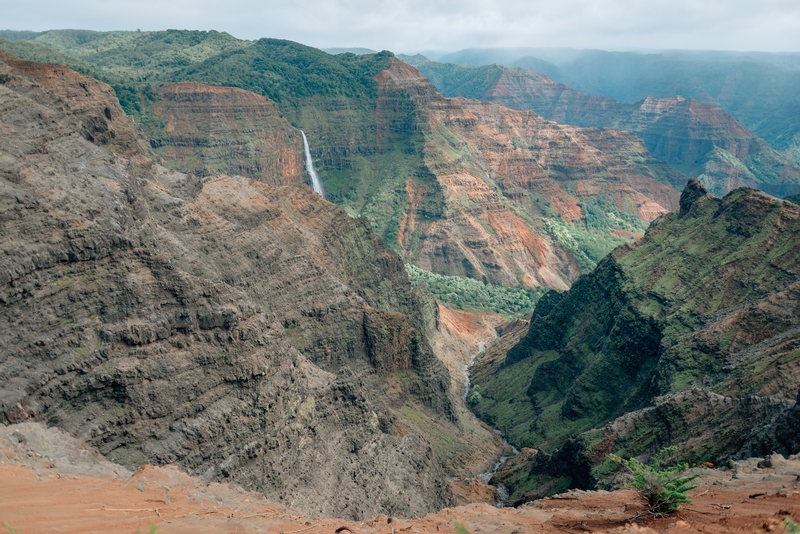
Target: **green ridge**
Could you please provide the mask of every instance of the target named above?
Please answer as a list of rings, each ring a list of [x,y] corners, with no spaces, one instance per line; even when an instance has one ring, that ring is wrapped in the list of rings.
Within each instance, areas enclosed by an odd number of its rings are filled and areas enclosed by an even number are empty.
[[[472,408],[481,418],[501,429],[512,444],[553,452],[573,437],[601,427],[623,414],[649,406],[656,396],[681,392],[690,387],[701,387],[726,396],[776,395],[773,388],[782,364],[800,359],[800,351],[786,351],[799,338],[794,321],[750,311],[736,319],[743,307],[776,294],[796,282],[800,259],[800,221],[796,207],[751,189],[738,189],[720,200],[707,194],[696,180],[682,193],[681,212],[657,218],[639,243],[618,247],[564,293],[549,292],[537,303],[527,335],[501,359],[475,369],[473,379],[482,394]],[[744,431],[741,424],[713,443],[698,442],[693,445],[694,454],[703,462],[735,445]],[[640,437],[626,436],[634,454],[640,454],[656,441],[656,430]],[[581,437],[587,451],[604,438],[600,429]],[[792,400],[798,392],[792,387],[776,394]],[[696,426],[723,424],[699,421]],[[675,407],[675,415],[680,421],[680,407]]]

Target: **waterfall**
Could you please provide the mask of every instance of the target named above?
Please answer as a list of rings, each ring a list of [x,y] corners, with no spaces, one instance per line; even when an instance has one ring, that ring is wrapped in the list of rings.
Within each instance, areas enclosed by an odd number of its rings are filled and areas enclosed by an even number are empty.
[[[306,165],[307,170],[311,178],[313,190],[324,198],[325,196],[323,187],[315,170],[313,165],[313,161],[311,157],[309,146],[305,133],[301,129],[301,133],[303,140],[304,149]]]

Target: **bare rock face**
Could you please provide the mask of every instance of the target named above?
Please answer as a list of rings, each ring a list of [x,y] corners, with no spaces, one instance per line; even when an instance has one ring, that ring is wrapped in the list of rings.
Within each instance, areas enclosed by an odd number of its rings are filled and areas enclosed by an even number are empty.
[[[108,87],[61,67],[28,64],[4,57],[0,65],[0,212],[3,238],[0,247],[0,418],[7,423],[41,420],[90,443],[110,459],[131,469],[144,463],[175,464],[207,480],[230,481],[265,494],[306,513],[359,518],[375,514],[422,515],[453,502],[438,455],[421,432],[399,413],[400,406],[423,421],[455,426],[448,374],[429,346],[423,298],[412,291],[400,259],[382,244],[364,221],[350,218],[307,188],[275,188],[253,180],[225,177],[201,178],[175,173],[153,163],[136,127],[126,120]]]
[[[558,233],[562,223],[580,223],[587,215],[582,206],[604,198],[619,212],[646,222],[678,207],[678,192],[670,185],[683,186],[687,178],[650,158],[640,140],[625,132],[580,128],[552,123],[531,112],[511,110],[495,103],[443,98],[418,70],[394,59],[391,68],[378,74],[379,96],[378,110],[397,107],[397,101],[413,102],[417,127],[424,137],[424,172],[436,184],[422,186],[411,178],[406,182],[407,202],[398,231],[398,245],[421,269],[482,279],[501,284],[565,288],[581,273],[577,249],[570,250],[567,237]],[[434,196],[442,198],[435,217],[428,210]],[[382,127],[390,131],[393,124]]]
[[[25,80],[10,78],[3,83],[13,86],[22,84],[28,97],[37,102],[51,104],[59,111],[66,113],[70,118],[70,127],[74,129],[87,140],[99,146],[103,146],[128,157],[138,154],[148,154],[147,141],[121,109],[113,89],[106,84],[85,76],[76,76],[75,72],[63,65],[38,63],[20,60],[0,49],[0,59],[10,67],[25,75]],[[57,102],[52,102],[52,96],[57,96]]]
[[[375,95],[357,99],[311,96],[280,104],[280,113],[305,129],[330,200],[368,218],[379,235],[407,261],[425,269],[508,285],[543,286],[564,289],[615,245],[637,238],[650,220],[677,207],[677,187],[682,187],[688,178],[650,157],[640,139],[628,133],[557,125],[529,112],[514,111],[495,104],[443,98],[419,71],[392,58],[389,68],[376,75]],[[169,168],[202,175],[219,172],[246,176],[268,183],[296,183],[302,180],[299,133],[278,115],[278,106],[265,98],[243,90],[190,83],[175,83],[152,90],[138,118],[155,149]],[[584,251],[592,247],[591,258]]]
[[[298,133],[280,114],[276,104],[262,96],[241,89],[182,82],[160,87],[153,93],[152,116],[142,113],[142,124],[156,153],[162,157],[166,166],[173,169],[201,176],[220,174],[247,176],[272,185],[303,184],[302,141]]]

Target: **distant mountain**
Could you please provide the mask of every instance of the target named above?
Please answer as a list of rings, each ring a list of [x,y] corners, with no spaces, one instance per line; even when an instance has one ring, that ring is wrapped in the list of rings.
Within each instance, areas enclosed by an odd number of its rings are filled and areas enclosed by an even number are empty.
[[[624,104],[606,97],[585,95],[565,85],[553,82],[549,77],[518,67],[505,67],[497,64],[473,67],[427,61],[423,58],[409,57],[411,61],[447,96],[460,96],[498,102],[513,109],[530,109],[544,117],[561,123],[628,130],[641,136],[652,155],[686,174],[698,177],[711,192],[721,195],[741,186],[756,187],[779,197],[800,191],[800,165],[768,145],[720,108],[695,100],[678,97],[657,99],[650,97],[635,104]]]
[[[571,62],[599,50],[585,49],[538,47],[523,47],[521,48],[475,48],[441,54],[431,58],[441,62],[450,62],[464,65],[479,66],[495,63],[508,64],[520,61],[520,58],[533,57],[554,65],[559,65]],[[800,70],[800,52],[761,52],[706,50],[661,50],[659,51],[622,52],[605,52],[611,54],[632,55],[659,55],[680,61],[702,61],[725,62],[747,61],[770,64],[781,67]]]
[[[330,48],[324,49],[324,51],[331,54],[350,53],[358,55],[370,54],[374,54],[378,52],[378,51],[365,48],[360,48],[356,47],[354,48]]]
[[[624,103],[636,103],[648,97],[665,98],[680,96],[719,106],[775,148],[791,154],[795,161],[800,161],[800,53],[670,51],[655,53],[608,52],[596,50],[544,49],[471,49],[443,56],[438,61],[476,66],[498,63],[510,66],[520,66],[540,72],[585,94],[606,96]],[[542,61],[552,64],[556,69],[543,65]]]
[[[800,389],[800,319],[794,311],[800,302],[800,207],[751,189],[738,189],[721,199],[708,195],[699,182],[691,181],[680,198],[680,212],[668,214],[654,221],[641,241],[618,248],[601,261],[592,273],[581,277],[566,293],[549,292],[537,305],[527,335],[507,353],[482,360],[471,373],[478,393],[473,405],[480,416],[503,431],[511,443],[554,453],[553,461],[570,456],[576,480],[592,484],[614,469],[607,454],[646,455],[672,444],[680,446],[680,457],[691,462],[717,462],[729,456],[763,454],[769,451],[798,452],[797,431],[779,423],[790,415]],[[551,466],[541,472],[529,464],[515,476],[518,496],[531,489],[535,475],[569,476],[540,456],[538,466]]]

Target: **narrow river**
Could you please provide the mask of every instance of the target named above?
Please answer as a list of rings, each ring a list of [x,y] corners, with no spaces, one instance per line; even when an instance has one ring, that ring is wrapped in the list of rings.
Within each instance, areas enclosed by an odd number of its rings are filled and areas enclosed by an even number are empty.
[[[487,484],[509,459],[516,457],[519,453],[518,449],[506,441],[501,431],[497,429],[493,429],[501,438],[506,445],[511,449],[512,455],[502,455],[495,464],[492,470],[478,475],[478,477],[483,483]],[[469,364],[464,366],[464,374],[466,379],[464,392],[462,399],[468,407],[467,400],[471,387],[470,371],[475,362],[477,357],[487,348],[485,342],[478,342],[479,351],[472,356]],[[498,507],[503,507],[509,496],[507,489],[501,484],[494,484],[498,495],[498,501],[494,504]]]

